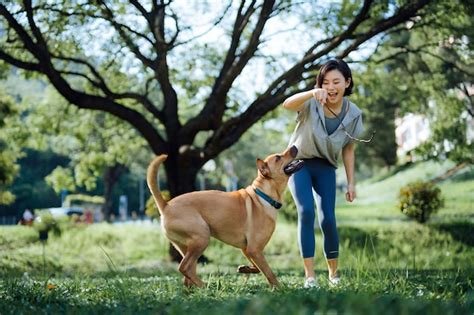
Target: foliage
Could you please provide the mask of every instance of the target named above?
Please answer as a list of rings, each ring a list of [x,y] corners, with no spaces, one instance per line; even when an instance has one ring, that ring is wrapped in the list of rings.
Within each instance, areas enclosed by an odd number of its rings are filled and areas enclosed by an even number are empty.
[[[469,115],[465,110],[465,104],[466,100],[459,99],[456,95],[450,95],[438,100],[440,104],[429,112],[433,119],[433,124],[431,124],[431,135],[429,140],[416,149],[416,153],[425,158],[443,159],[448,158],[459,163],[467,162],[474,163],[474,139],[468,137],[468,126],[470,122],[474,121],[474,115]]]
[[[472,46],[474,41],[473,24],[470,13],[473,7],[469,1],[439,1],[431,9],[451,14],[440,14],[436,19],[436,26],[407,24],[407,28],[398,32],[389,32],[382,38],[382,42],[362,70],[360,77],[363,91],[360,102],[368,102],[366,113],[370,128],[380,130],[383,135],[377,135],[382,141],[373,146],[361,146],[362,155],[373,156],[375,151],[380,147],[382,155],[376,154],[382,158],[384,150],[391,153],[393,166],[394,146],[385,145],[386,139],[394,140],[393,127],[394,117],[401,117],[407,113],[416,113],[428,118],[431,132],[430,139],[413,153],[425,159],[430,158],[443,159],[448,158],[458,163],[466,161],[472,163],[472,155],[474,144],[467,136],[468,123],[474,119],[474,101],[468,90],[473,83],[473,53]],[[373,116],[381,118],[374,120]]]
[[[295,203],[294,202],[293,198],[288,188],[284,193],[283,198],[283,205],[280,211],[279,212],[282,216],[285,219],[289,222],[297,222],[298,215]]]
[[[21,110],[21,115],[11,124],[10,129],[21,129],[22,124],[30,126],[25,135],[18,140],[24,147],[45,151],[49,150],[61,155],[68,156],[70,160],[68,165],[59,165],[46,176],[46,182],[58,193],[64,190],[71,192],[77,192],[81,190],[97,191],[98,182],[107,201],[107,207],[106,212],[111,211],[112,203],[112,191],[119,178],[128,171],[143,174],[142,166],[149,155],[141,138],[137,137],[136,132],[114,117],[98,112],[92,112],[71,108],[63,98],[50,88],[35,91],[40,100],[34,101],[27,97],[18,106]],[[30,83],[12,75],[10,80],[15,80],[16,84],[10,86],[9,90],[12,95],[21,94],[25,85]]]
[[[160,213],[152,195],[147,201],[146,204],[145,213],[149,218],[153,219],[157,219],[160,217]],[[161,193],[164,200],[167,201],[171,200],[171,196],[169,191],[167,190],[162,190]]]
[[[63,190],[71,191],[75,191],[76,187],[74,182],[74,178],[71,169],[60,166],[57,166],[51,173],[44,178],[46,183],[58,194]]]
[[[148,156],[144,150],[144,142],[137,135],[135,131],[119,120],[103,113],[82,110],[72,107],[55,91],[50,88],[43,91],[44,97],[42,102],[25,106],[24,110],[28,115],[25,122],[38,132],[29,135],[37,144],[36,149],[50,148],[56,153],[68,156],[71,160],[69,170],[60,169],[55,173],[51,173],[51,180],[65,187],[70,186],[71,176],[74,184],[84,187],[88,190],[95,189],[97,180],[104,174],[106,168],[119,164],[131,167],[133,163],[139,163],[145,160],[136,158],[143,156]]]
[[[16,197],[7,188],[12,182],[19,169],[16,163],[19,154],[11,145],[8,136],[4,133],[6,122],[6,120],[17,114],[17,109],[14,105],[13,100],[0,90],[0,205],[4,205],[12,203]]]
[[[58,236],[61,234],[61,230],[59,226],[59,222],[55,219],[49,211],[50,210],[36,210],[35,213],[35,219],[33,225],[33,226],[38,232],[43,233],[47,233],[51,232],[55,235]]]
[[[441,190],[432,183],[428,182],[416,181],[418,182],[411,183],[401,188],[399,195],[399,207],[402,212],[409,217],[414,219],[421,223],[425,223],[428,219],[442,207],[444,202],[441,196]]]
[[[16,197],[15,201],[9,205],[1,206],[0,210],[3,215],[13,215],[20,216],[26,208],[33,209],[37,209],[46,208],[54,206],[60,206],[61,202],[60,198],[49,185],[45,182],[44,178],[57,166],[66,166],[68,162],[67,158],[57,155],[50,151],[41,152],[28,149],[24,149],[23,156],[18,162],[21,167],[18,175],[10,186],[10,189]]]
[[[24,157],[17,161],[20,166],[20,173],[9,187],[10,191],[16,195],[16,199],[12,204],[4,206],[0,206],[0,213],[3,215],[15,216],[20,217],[25,208],[33,209],[55,207],[61,206],[61,196],[56,193],[44,180],[56,167],[61,166],[67,169],[69,161],[66,157],[58,155],[50,151],[43,152],[29,149],[25,149],[24,153]],[[134,172],[128,171],[123,174],[118,183],[114,188],[111,199],[114,201],[113,210],[118,208],[119,195],[128,195],[128,205],[130,210],[143,211],[140,207],[139,193],[141,181],[143,181],[143,175],[136,175],[140,172],[136,169]],[[84,188],[77,187],[80,194],[88,195],[103,196],[104,190],[103,184],[99,181],[96,189],[87,192]],[[145,184],[142,188],[146,189]]]
[[[358,92],[350,96],[351,101],[363,109],[363,119],[365,130],[364,135],[370,136],[372,132],[376,132],[372,142],[369,144],[358,144],[356,152],[357,158],[356,166],[359,170],[369,174],[369,177],[375,174],[379,168],[394,166],[397,161],[396,151],[397,147],[395,135],[395,124],[396,112],[403,102],[403,98],[397,89],[398,85],[396,81],[398,78],[378,65],[373,65],[369,63],[365,69],[355,70],[354,77],[355,86],[358,87]],[[390,84],[382,84],[380,83],[390,81]]]
[[[317,5],[298,1],[272,1],[234,2],[214,4],[198,3],[189,6],[174,2],[145,6],[137,1],[126,3],[120,1],[102,2],[91,2],[86,5],[64,1],[34,5],[30,2],[12,1],[0,5],[0,25],[9,31],[0,36],[1,49],[0,59],[23,70],[27,77],[47,77],[56,90],[71,104],[82,109],[91,109],[112,114],[118,120],[128,122],[155,154],[168,153],[169,158],[166,164],[169,189],[173,196],[193,190],[197,173],[204,164],[235,144],[241,136],[259,120],[279,106],[285,98],[313,85],[315,71],[329,57],[345,57],[378,41],[380,36],[392,30],[398,30],[406,21],[415,25],[434,24],[439,14],[451,11],[439,9],[444,6],[420,0],[405,2],[325,2]],[[87,182],[94,170],[82,169],[82,180]],[[102,125],[104,131],[113,130]]]
[[[229,160],[233,163],[234,171],[238,179],[238,187],[245,187],[250,185],[257,175],[256,159],[259,158],[263,159],[270,154],[282,152],[286,149],[288,142],[290,133],[286,133],[285,130],[290,120],[292,113],[281,110],[278,114],[280,114],[280,119],[265,118],[269,121],[262,121],[258,122],[247,132],[230,148],[216,158],[216,171],[209,174],[203,171],[199,172],[214,183],[221,184],[223,175],[226,174],[224,167],[224,160]]]

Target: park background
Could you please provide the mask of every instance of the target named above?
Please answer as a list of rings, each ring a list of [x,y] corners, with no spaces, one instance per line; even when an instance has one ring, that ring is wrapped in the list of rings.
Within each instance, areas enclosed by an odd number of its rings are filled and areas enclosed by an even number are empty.
[[[474,181],[473,24],[474,5],[469,1],[205,1],[24,1],[0,1],[0,223],[0,313],[62,312],[239,313],[407,313],[472,314],[474,307]],[[247,263],[239,251],[215,241],[205,253],[208,262],[197,269],[208,285],[204,290],[185,290],[169,252],[169,246],[156,221],[144,179],[147,164],[155,154],[169,153],[168,162],[160,169],[160,185],[171,196],[205,188],[222,190],[249,185],[256,175],[255,158],[284,150],[295,124],[295,114],[281,109],[283,99],[312,87],[320,65],[331,58],[345,58],[354,74],[355,90],[350,99],[362,109],[367,137],[376,130],[373,142],[356,146],[358,199],[351,205],[344,201],[345,176],[342,164],[338,171],[337,217],[341,243],[341,273],[345,280],[339,288],[328,287],[319,231],[317,235],[316,269],[321,287],[317,290],[302,290],[303,272],[296,239],[296,209],[287,192],[275,232],[264,254],[283,284],[282,290],[271,291],[262,275],[245,276],[234,273],[237,265]],[[441,205],[426,221],[410,218],[400,211],[399,190],[418,180],[418,187],[432,192],[439,188]],[[39,210],[64,206],[68,195],[100,214],[91,225],[79,215],[54,218]],[[43,222],[27,226],[18,225],[26,208],[36,212]],[[50,231],[47,241],[39,241],[40,230]]]

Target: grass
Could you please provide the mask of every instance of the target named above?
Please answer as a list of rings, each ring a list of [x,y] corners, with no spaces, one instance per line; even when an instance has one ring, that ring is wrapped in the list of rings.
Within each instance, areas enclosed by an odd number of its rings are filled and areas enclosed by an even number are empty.
[[[175,264],[167,260],[168,243],[157,225],[119,225],[97,224],[66,229],[60,237],[51,236],[44,248],[47,263],[43,272],[43,248],[32,228],[16,226],[0,228],[0,314],[65,313],[91,314],[106,313],[149,313],[178,314],[187,313],[224,314],[336,314],[340,313],[361,314],[473,314],[474,306],[474,169],[466,169],[440,185],[447,203],[427,224],[421,225],[406,219],[396,208],[396,192],[401,185],[421,177],[434,177],[450,166],[446,164],[419,163],[391,176],[361,183],[358,188],[359,198],[355,204],[345,205],[339,196],[337,213],[339,222],[341,271],[344,281],[341,287],[332,288],[327,285],[326,269],[321,247],[321,234],[317,233],[316,266],[320,288],[312,290],[302,289],[303,276],[301,259],[298,250],[295,224],[279,220],[275,233],[265,250],[266,257],[282,284],[280,290],[270,290],[263,275],[238,275],[235,271],[237,265],[247,263],[240,251],[214,240],[205,253],[211,263],[198,266],[198,272],[207,285],[204,289],[185,290]]]
[[[398,193],[401,187],[411,182],[418,180],[430,180],[450,169],[454,165],[450,162],[437,163],[430,160],[430,162],[416,163],[389,177],[381,176],[379,181],[370,180],[357,184],[357,191],[358,197],[356,201],[350,204],[345,202],[343,194],[338,195],[337,202],[338,220],[347,221],[351,222],[373,220],[377,222],[398,221],[402,221],[405,219],[397,207],[397,201]],[[445,205],[439,212],[432,217],[431,221],[455,221],[457,220],[474,222],[474,166],[465,168],[449,179],[439,183],[443,195],[445,199]],[[338,169],[339,174],[344,170]]]
[[[48,289],[42,281],[36,281],[29,278],[3,280],[2,289],[11,292],[8,297],[2,297],[1,306],[16,304],[15,313],[57,312],[78,313],[161,313],[180,314],[184,313],[229,314],[301,314],[319,312],[323,314],[328,312],[362,314],[398,314],[419,312],[434,314],[469,314],[469,310],[474,304],[472,295],[467,296],[463,302],[438,297],[448,290],[465,290],[454,284],[459,281],[452,278],[452,273],[428,273],[405,277],[405,273],[392,271],[381,281],[375,277],[362,282],[350,277],[342,289],[332,289],[323,284],[321,289],[303,290],[292,274],[279,275],[285,286],[279,290],[271,291],[259,278],[222,274],[206,274],[207,287],[201,290],[185,290],[176,276],[150,276],[144,277],[120,274],[114,276],[56,279],[48,280],[56,287]],[[439,286],[431,283],[441,282],[449,286]]]

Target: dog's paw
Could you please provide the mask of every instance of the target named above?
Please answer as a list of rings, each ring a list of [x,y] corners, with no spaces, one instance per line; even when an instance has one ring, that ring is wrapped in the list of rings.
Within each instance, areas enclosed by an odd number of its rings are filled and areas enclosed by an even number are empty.
[[[259,273],[260,271],[259,269],[253,266],[241,265],[237,268],[237,272],[240,273],[248,274],[253,273]]]

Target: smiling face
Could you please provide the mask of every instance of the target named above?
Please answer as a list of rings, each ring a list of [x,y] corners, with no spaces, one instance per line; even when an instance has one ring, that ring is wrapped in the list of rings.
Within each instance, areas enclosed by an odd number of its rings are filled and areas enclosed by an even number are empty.
[[[324,77],[322,81],[321,88],[327,90],[328,94],[327,103],[331,105],[338,105],[342,103],[343,97],[345,93],[346,88],[348,88],[350,84],[350,77],[347,81],[344,76],[340,71],[335,69],[327,72]]]
[[[340,59],[333,59],[324,64],[321,68],[316,78],[316,88],[326,89],[329,94],[325,104],[334,105],[338,105],[342,104],[343,97],[351,95],[354,83],[353,82],[352,73],[347,63]]]

